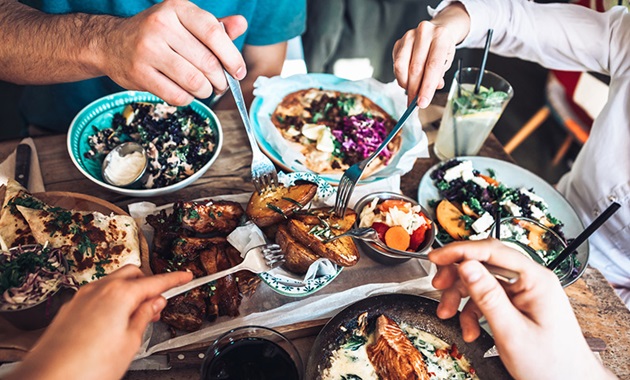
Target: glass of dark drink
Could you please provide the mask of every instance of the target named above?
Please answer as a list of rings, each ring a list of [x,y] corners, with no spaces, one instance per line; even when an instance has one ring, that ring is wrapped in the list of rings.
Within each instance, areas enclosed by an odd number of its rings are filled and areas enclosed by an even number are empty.
[[[201,379],[208,380],[301,380],[303,376],[303,364],[297,349],[287,338],[278,332],[269,328],[260,326],[245,326],[228,331],[221,336],[208,348],[201,371]]]

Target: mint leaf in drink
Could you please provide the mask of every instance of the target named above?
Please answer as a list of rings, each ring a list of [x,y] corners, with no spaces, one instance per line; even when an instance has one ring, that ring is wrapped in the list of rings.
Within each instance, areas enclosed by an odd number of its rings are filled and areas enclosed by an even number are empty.
[[[470,84],[461,84],[461,96],[454,98],[453,103],[454,113],[462,115],[491,111],[498,112],[509,95],[505,92],[501,91],[496,91],[491,87],[489,88],[481,87],[478,94],[474,94],[474,85]]]

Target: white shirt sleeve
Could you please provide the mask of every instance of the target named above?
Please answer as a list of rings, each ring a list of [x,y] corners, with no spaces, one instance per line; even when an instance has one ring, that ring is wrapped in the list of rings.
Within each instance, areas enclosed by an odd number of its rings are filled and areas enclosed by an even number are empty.
[[[523,0],[459,0],[465,7],[471,18],[471,29],[469,34],[459,47],[483,48],[488,28],[494,28],[491,51],[502,56],[515,57],[536,62],[550,69],[573,71],[592,71],[613,75],[627,72],[630,67],[630,17],[626,7],[616,7],[605,13],[597,12],[586,7],[572,4],[541,4]],[[448,0],[439,4],[435,11],[437,13],[454,1]]]

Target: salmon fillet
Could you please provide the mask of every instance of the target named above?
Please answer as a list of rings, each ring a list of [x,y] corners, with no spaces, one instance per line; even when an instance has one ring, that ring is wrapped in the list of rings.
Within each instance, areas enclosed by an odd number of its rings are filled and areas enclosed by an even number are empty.
[[[396,322],[384,315],[380,315],[377,320],[376,331],[376,339],[375,343],[367,347],[368,358],[372,363],[379,378],[391,380],[430,380],[426,365],[421,354],[414,346],[397,324]]]

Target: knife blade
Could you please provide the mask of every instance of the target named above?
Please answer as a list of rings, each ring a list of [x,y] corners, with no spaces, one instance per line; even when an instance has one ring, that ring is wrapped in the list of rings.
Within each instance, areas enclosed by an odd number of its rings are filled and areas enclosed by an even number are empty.
[[[601,352],[605,351],[607,347],[605,342],[602,339],[594,337],[584,337],[591,351],[596,352]],[[499,356],[496,346],[492,346],[490,349],[485,352],[483,357],[486,358]]]
[[[15,168],[14,179],[24,187],[28,189],[30,169],[31,157],[31,149],[30,145],[26,144],[19,144],[16,149],[16,161]]]

